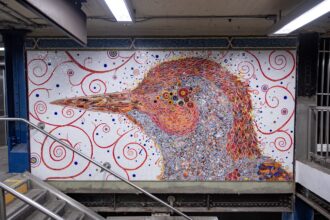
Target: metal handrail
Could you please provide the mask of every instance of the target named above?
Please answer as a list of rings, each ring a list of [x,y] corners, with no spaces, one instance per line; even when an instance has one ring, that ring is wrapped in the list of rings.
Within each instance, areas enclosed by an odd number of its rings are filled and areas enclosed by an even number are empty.
[[[154,200],[160,203],[168,208],[172,210],[176,213],[189,220],[193,220],[191,218],[179,210],[160,199],[142,188],[128,180],[124,177],[108,168],[104,166],[100,163],[92,159],[88,156],[73,148],[64,142],[53,135],[47,132],[36,125],[27,120],[23,118],[0,117],[0,121],[18,121],[23,122],[34,128],[45,135],[49,137],[60,144],[76,153],[85,159],[89,161],[103,170],[109,173],[122,181],[136,189]]]
[[[315,110],[326,111],[330,111],[330,106],[316,106],[312,105],[314,106],[309,106],[310,109]]]
[[[12,194],[19,199],[30,205],[34,207],[48,216],[56,220],[64,220],[63,218],[52,212],[38,203],[22,194],[13,189],[5,184],[1,182],[0,183],[0,188]],[[5,216],[5,210],[2,210],[3,213],[1,214]],[[5,203],[4,198],[0,198],[4,201],[1,201]],[[4,195],[5,194],[1,195],[4,196]]]

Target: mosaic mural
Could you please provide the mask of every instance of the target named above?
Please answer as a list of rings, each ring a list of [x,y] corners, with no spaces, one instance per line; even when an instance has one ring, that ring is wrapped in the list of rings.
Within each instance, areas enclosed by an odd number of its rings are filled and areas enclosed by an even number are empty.
[[[290,181],[292,177],[295,93],[295,51],[27,51],[29,94],[30,120],[35,123],[45,123],[45,129],[79,151],[102,163],[109,164],[113,170],[131,180],[190,181]],[[116,180],[113,176],[109,175],[52,140],[33,130],[31,130],[31,162],[32,172],[43,179],[108,180]]]

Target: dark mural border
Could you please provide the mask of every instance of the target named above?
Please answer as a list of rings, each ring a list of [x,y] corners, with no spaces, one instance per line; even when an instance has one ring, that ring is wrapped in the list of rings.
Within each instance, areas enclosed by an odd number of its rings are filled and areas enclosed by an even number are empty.
[[[196,37],[192,38],[143,38],[139,37],[135,38],[89,38],[86,47],[83,47],[70,38],[50,38],[44,37],[42,38],[27,38],[25,42],[25,48],[28,49],[42,50],[71,49],[79,49],[86,50],[105,49],[138,50],[142,50],[146,49],[150,50],[155,49],[155,50],[164,49],[168,50],[171,49],[192,49],[196,50],[201,49],[296,49],[298,44],[296,43],[298,42],[296,37],[218,37],[200,38]]]

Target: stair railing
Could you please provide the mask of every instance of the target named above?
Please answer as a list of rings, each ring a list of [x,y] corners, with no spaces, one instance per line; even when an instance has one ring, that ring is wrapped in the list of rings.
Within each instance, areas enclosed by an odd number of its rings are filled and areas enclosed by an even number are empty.
[[[6,191],[13,195],[24,202],[34,207],[45,214],[53,219],[58,220],[64,220],[64,219],[46,208],[40,204],[31,199],[24,195],[18,192],[5,184],[4,183],[0,182],[0,220],[6,220],[6,210],[5,195],[5,191]]]
[[[37,130],[43,134],[57,142],[70,150],[74,152],[83,158],[89,161],[103,170],[114,176],[139,191],[156,201],[160,203],[186,219],[191,220],[192,220],[189,216],[185,214],[176,208],[165,202],[147,191],[132,182],[128,180],[124,177],[110,169],[104,166],[100,163],[92,159],[88,156],[81,152],[73,148],[64,142],[53,135],[40,128],[40,127],[27,120],[23,118],[22,118],[0,117],[0,121],[16,121],[25,123]]]

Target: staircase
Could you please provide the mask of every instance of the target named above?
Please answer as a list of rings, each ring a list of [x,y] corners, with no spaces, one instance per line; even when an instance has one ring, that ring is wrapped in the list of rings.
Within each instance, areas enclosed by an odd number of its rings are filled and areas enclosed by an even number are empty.
[[[2,182],[13,189],[40,204],[47,209],[64,219],[73,220],[105,219],[88,208],[79,203],[58,190],[29,173],[27,171],[26,173],[12,176],[6,179]],[[47,220],[51,218],[25,202],[18,199],[11,194],[7,192],[5,193],[6,215],[6,219],[11,220]]]

